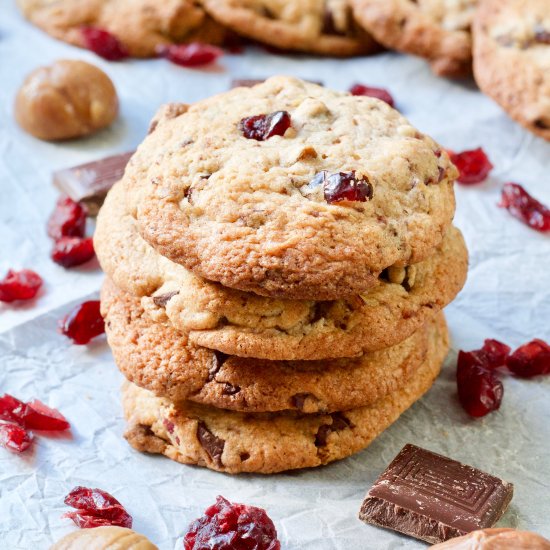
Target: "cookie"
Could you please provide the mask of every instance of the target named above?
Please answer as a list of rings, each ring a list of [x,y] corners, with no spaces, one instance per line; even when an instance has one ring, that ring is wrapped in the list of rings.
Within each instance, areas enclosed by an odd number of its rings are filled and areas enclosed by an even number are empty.
[[[221,43],[227,34],[223,28],[206,15],[199,2],[195,0],[164,0],[160,2],[153,0],[17,0],[20,8],[28,20],[52,36],[74,45],[84,47],[84,42],[81,30],[83,26],[99,27],[110,32],[120,40],[134,57],[155,57],[157,46],[175,43],[198,41],[213,43]]]
[[[177,402],[186,399],[199,403],[232,410],[251,412],[278,411],[292,409],[308,413],[344,410],[370,404],[401,387],[416,373],[426,358],[439,353],[436,347],[447,332],[443,316],[439,315],[399,345],[353,359],[283,362],[229,356],[193,345],[186,337],[167,325],[152,322],[140,306],[138,300],[119,290],[107,279],[102,291],[102,311],[106,321],[106,332],[117,366],[130,381],[157,394]]]
[[[416,131],[399,113],[380,100],[340,93],[290,77],[274,77],[253,88],[238,88],[197,103],[178,116],[163,119],[143,142],[128,164],[123,180],[130,213],[137,219],[140,234],[163,255],[193,271],[197,275],[229,287],[264,295],[297,299],[329,300],[356,295],[377,284],[379,272],[388,267],[423,261],[439,245],[453,217],[455,207],[453,182],[458,173],[446,154],[432,139]],[[291,124],[283,136],[275,135],[261,142],[243,130],[243,119],[259,114],[276,113]]]
[[[123,188],[117,184],[111,191],[99,215],[95,236],[95,249],[103,268],[119,287],[136,296],[142,296],[142,304],[152,318],[163,323],[170,321],[175,328],[189,335],[190,342],[228,354],[276,360],[307,360],[357,356],[362,353],[392,346],[404,340],[450,302],[463,286],[467,271],[467,252],[459,229],[451,228],[441,245],[430,258],[413,266],[391,269],[383,273],[377,286],[361,296],[330,302],[287,300],[264,297],[224,287],[197,277],[181,266],[161,256],[139,236],[134,218],[125,212]]]
[[[357,25],[354,20],[348,0],[301,0],[297,2],[282,0],[203,0],[203,5],[210,15],[221,24],[244,36],[284,50],[294,50],[332,56],[350,56],[378,51],[379,47],[369,35]]]
[[[174,404],[128,382],[123,386],[123,409],[129,425],[125,437],[136,450],[161,454],[185,464],[195,464],[226,473],[254,472],[269,474],[293,469],[319,466],[354,454],[367,446],[430,388],[438,374],[448,347],[442,342],[435,348],[439,351],[426,361],[404,388],[397,390],[370,406],[329,414],[302,414],[290,412],[250,414],[226,411],[189,402]]]
[[[532,132],[550,141],[550,6],[546,0],[485,0],[480,2],[474,26],[474,67],[475,79],[482,91],[494,99],[515,120]]]
[[[465,76],[471,73],[472,54],[471,35],[471,25],[477,0],[351,0],[356,20],[381,43],[386,47],[425,58],[429,61],[432,69],[436,74],[453,77]]]

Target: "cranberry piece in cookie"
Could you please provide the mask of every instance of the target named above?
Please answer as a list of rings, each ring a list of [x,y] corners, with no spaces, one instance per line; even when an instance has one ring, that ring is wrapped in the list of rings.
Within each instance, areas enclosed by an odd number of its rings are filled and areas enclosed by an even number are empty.
[[[279,550],[281,546],[277,538],[277,534],[274,524],[263,509],[230,502],[219,495],[215,504],[206,509],[205,514],[192,523],[184,539],[184,550],[200,550],[206,548],[214,550]]]
[[[323,184],[323,192],[325,200],[330,204],[334,203],[347,201],[352,202],[365,202],[373,198],[373,189],[372,185],[366,176],[359,178],[356,177],[356,173],[354,170],[349,172],[341,172],[330,174],[326,171],[322,171],[316,174],[307,186],[310,191]]]
[[[263,141],[277,135],[282,137],[291,124],[291,119],[290,114],[286,111],[278,111],[267,115],[265,114],[256,115],[242,119],[239,124],[239,128],[243,135],[248,139],[253,139],[259,141]]]
[[[38,274],[31,270],[25,269],[18,271],[19,272],[10,269],[2,281],[0,279],[0,302],[12,302],[18,300],[28,300],[34,298],[40,289],[43,283],[42,279]]]
[[[118,61],[129,57],[129,53],[127,49],[118,39],[118,38],[106,30],[95,27],[86,26],[81,28],[81,34],[85,47],[104,59],[112,61]]]
[[[215,46],[202,43],[195,42],[187,44],[161,45],[157,49],[157,54],[161,57],[168,59],[172,63],[185,67],[195,67],[207,65],[216,61],[219,57],[223,55],[223,50]]]
[[[372,87],[361,84],[354,84],[349,90],[350,93],[355,96],[366,96],[376,98],[381,100],[385,102],[393,108],[395,104],[393,97],[387,90],[380,88]]]

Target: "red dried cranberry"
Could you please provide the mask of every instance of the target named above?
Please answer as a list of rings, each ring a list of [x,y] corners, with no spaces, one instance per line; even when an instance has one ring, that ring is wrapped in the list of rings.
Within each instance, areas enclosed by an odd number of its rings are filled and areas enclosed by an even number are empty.
[[[465,184],[476,184],[485,180],[493,167],[485,152],[480,148],[472,150],[464,151],[460,153],[456,153],[448,151],[451,160],[455,165],[459,171],[458,182]]]
[[[394,107],[394,100],[391,94],[385,89],[367,86],[360,84],[354,84],[349,90],[350,93],[355,96],[366,96],[376,98],[381,100],[385,102],[392,107]]]
[[[72,339],[75,344],[80,345],[86,344],[96,337],[104,333],[105,329],[104,322],[100,312],[100,302],[96,300],[85,302],[75,307],[60,323],[60,329],[61,333]]]
[[[239,129],[247,139],[254,139],[258,141],[263,141],[268,139],[273,136],[283,136],[286,131],[291,125],[291,119],[290,114],[286,111],[277,111],[270,114],[264,114],[256,115],[242,119],[239,124]]]
[[[509,356],[506,363],[507,368],[515,375],[522,378],[530,378],[536,376],[550,374],[550,345],[540,339],[536,339],[520,347]]]
[[[492,369],[504,366],[509,355],[510,355],[511,349],[509,346],[497,340],[491,339],[486,339],[482,348],[480,351],[485,355],[485,366]]]
[[[64,236],[80,237],[84,237],[85,232],[87,212],[85,207],[68,197],[62,197],[57,201],[56,206],[49,219],[47,226],[48,234],[52,239],[57,240]]]
[[[343,201],[361,202],[365,202],[373,198],[373,187],[366,176],[360,179],[356,179],[356,171],[334,173],[329,175],[327,171],[318,172],[307,186],[311,189],[322,184],[324,188],[324,198],[330,204]]]
[[[0,419],[16,423],[28,429],[32,429],[48,431],[62,431],[70,428],[70,424],[66,419],[59,411],[50,408],[38,400],[34,400],[29,403],[23,402],[8,394],[0,397]]]
[[[223,55],[223,50],[215,46],[197,42],[192,43],[173,45],[162,45],[157,48],[157,54],[161,57],[163,57],[175,64],[186,67],[194,67],[207,65],[216,61],[219,57]]]
[[[550,231],[550,209],[531,196],[522,186],[516,183],[508,183],[503,186],[501,201],[499,206],[505,208],[515,217],[534,229],[541,232],[546,232]]]
[[[206,510],[204,515],[193,522],[184,538],[184,550],[279,550],[281,546],[277,538],[277,534],[274,524],[263,509],[236,503],[231,503],[219,495],[215,503]]]
[[[51,257],[54,262],[66,268],[77,266],[82,264],[93,258],[95,254],[92,237],[85,238],[75,237],[62,237],[56,241],[52,250]]]
[[[26,269],[21,270],[17,272],[10,269],[3,280],[0,280],[0,302],[12,302],[18,300],[28,300],[34,298],[43,284],[43,280],[38,274],[33,271]]]
[[[128,528],[132,527],[132,518],[126,511],[119,501],[105,491],[98,489],[94,489],[78,486],[73,489],[65,498],[64,502],[69,506],[77,509],[73,512],[68,512],[62,516],[73,520],[75,524],[81,528],[90,528],[104,526],[116,526]]]
[[[32,434],[28,432],[20,426],[10,423],[0,423],[0,445],[11,451],[20,453],[26,450],[32,444]]]
[[[481,417],[486,415],[491,412],[499,409],[503,395],[503,386],[500,380],[496,376],[494,372],[484,367],[484,355],[476,352],[466,352],[460,351],[458,356],[457,371],[457,386],[459,399],[466,412],[473,417]]]
[[[129,57],[129,53],[126,47],[112,34],[106,30],[95,27],[87,26],[81,28],[81,33],[85,47],[105,59],[112,61],[117,61]]]

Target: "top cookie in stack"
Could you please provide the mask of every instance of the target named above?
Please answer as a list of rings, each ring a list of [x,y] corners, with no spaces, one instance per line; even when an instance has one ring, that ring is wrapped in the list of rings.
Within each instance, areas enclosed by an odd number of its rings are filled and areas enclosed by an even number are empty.
[[[453,181],[457,174],[446,152],[381,100],[339,93],[292,78],[276,77],[252,88],[239,88],[193,105],[166,105],[152,122],[151,131],[130,162],[122,180],[111,190],[101,211],[94,239],[99,260],[110,279],[101,293],[108,337],[119,369],[136,385],[125,386],[123,402],[130,427],[126,437],[134,447],[225,472],[272,472],[324,464],[362,449],[430,388],[448,349],[448,336],[441,310],[460,292],[467,272],[467,252],[460,232],[451,225],[454,209]]]

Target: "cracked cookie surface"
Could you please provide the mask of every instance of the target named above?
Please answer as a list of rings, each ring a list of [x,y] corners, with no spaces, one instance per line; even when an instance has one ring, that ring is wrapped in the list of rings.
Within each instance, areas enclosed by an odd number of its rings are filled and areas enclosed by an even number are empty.
[[[392,393],[370,406],[350,410],[343,413],[303,415],[291,412],[249,414],[225,411],[188,402],[174,404],[128,382],[123,387],[123,406],[128,425],[125,437],[134,448],[140,451],[163,454],[169,458],[185,464],[194,464],[227,473],[255,472],[268,474],[294,469],[320,466],[356,453],[367,446],[430,388],[438,374],[447,349],[443,342],[437,347],[439,354],[427,360],[405,387]]]
[[[451,227],[443,242],[429,259],[410,267],[394,267],[386,271],[376,287],[361,296],[330,302],[288,300],[264,297],[224,287],[197,277],[181,266],[161,256],[139,236],[134,218],[125,211],[123,188],[117,184],[110,192],[99,215],[94,239],[97,254],[103,268],[119,287],[134,295],[142,297],[142,305],[154,321],[165,323],[169,321],[175,328],[188,335],[190,342],[231,355],[278,360],[305,360],[351,357],[395,345],[409,336],[450,302],[463,286],[467,270],[467,252],[459,230]]]
[[[474,25],[474,68],[475,78],[482,91],[491,97],[515,120],[532,132],[550,141],[550,6],[546,0],[483,0],[480,4]]]
[[[21,10],[27,19],[53,37],[84,48],[81,26],[95,26],[108,31],[120,40],[134,57],[154,57],[157,46],[175,43],[198,41],[221,44],[227,32],[208,16],[196,0],[164,0],[160,2],[153,0],[17,0]]]
[[[379,42],[387,47],[422,57],[429,61],[434,72],[444,76],[464,76],[471,73],[472,54],[471,35],[471,26],[476,6],[478,0],[351,0],[356,18]]]
[[[418,262],[428,257],[440,243],[453,217],[455,207],[453,185],[457,173],[448,156],[432,139],[418,132],[399,113],[380,100],[335,92],[289,77],[274,77],[253,88],[238,88],[195,104],[178,116],[161,120],[132,157],[122,180],[130,213],[136,218],[140,234],[163,255],[193,271],[197,275],[229,287],[275,297],[326,300],[355,295],[377,284],[379,272],[390,266]],[[326,202],[327,187],[315,175],[353,172],[355,180],[367,179],[374,195],[364,202]],[[287,110],[292,123],[283,136],[276,135],[266,140],[247,139],[241,130],[244,117]]]
[[[106,322],[106,332],[117,366],[130,381],[159,395],[175,401],[188,400],[215,407],[247,412],[293,410],[310,413],[344,410],[373,403],[395,390],[406,385],[427,358],[440,353],[438,347],[446,338],[446,328],[443,315],[439,315],[399,345],[353,359],[314,361],[272,361],[230,356],[193,345],[186,336],[179,333],[165,323],[151,322],[137,299],[118,289],[107,279],[102,290],[102,309]]]
[[[295,2],[284,0],[203,0],[204,6],[211,16],[237,33],[284,50],[295,50],[333,56],[349,56],[377,51],[379,47],[369,35],[357,25],[354,20],[348,0],[302,0]]]

